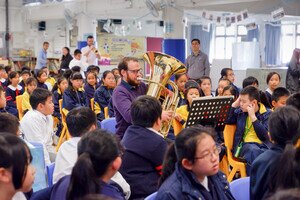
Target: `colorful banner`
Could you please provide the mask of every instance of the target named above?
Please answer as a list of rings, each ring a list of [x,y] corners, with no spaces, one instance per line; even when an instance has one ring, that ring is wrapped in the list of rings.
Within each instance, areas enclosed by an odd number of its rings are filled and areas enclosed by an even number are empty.
[[[146,37],[139,37],[129,36],[123,37],[107,34],[99,35],[98,36],[98,45],[101,56],[100,65],[113,65],[118,64],[120,60],[124,57],[129,56],[138,57],[136,58],[142,59],[143,54],[146,52]]]

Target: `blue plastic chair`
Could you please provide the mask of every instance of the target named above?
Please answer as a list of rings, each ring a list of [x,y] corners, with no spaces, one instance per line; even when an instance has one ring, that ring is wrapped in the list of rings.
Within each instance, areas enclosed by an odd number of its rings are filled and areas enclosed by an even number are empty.
[[[157,192],[155,192],[145,198],[144,200],[155,200],[157,195]]]
[[[104,129],[114,134],[115,134],[116,130],[116,120],[113,116],[112,118],[104,119],[106,120],[101,121],[101,129]]]
[[[50,188],[53,184],[53,174],[55,166],[55,162],[51,163],[51,164],[46,166],[47,175],[48,185]]]
[[[250,200],[250,177],[245,177],[243,178],[242,178],[235,180],[230,183],[230,189],[232,194],[236,200]]]

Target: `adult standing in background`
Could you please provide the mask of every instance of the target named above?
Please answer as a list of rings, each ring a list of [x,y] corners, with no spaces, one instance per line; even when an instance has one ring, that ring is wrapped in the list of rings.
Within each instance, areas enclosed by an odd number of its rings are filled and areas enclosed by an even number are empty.
[[[200,80],[200,77],[205,76],[203,75],[209,76],[210,74],[210,66],[208,56],[200,50],[200,40],[198,39],[194,39],[191,41],[192,53],[191,55],[187,57],[186,61],[186,65],[188,72],[189,79],[191,79],[197,81],[199,84]]]
[[[300,92],[300,60],[299,62],[300,56],[300,49],[294,49],[292,58],[288,65],[288,68],[286,78],[286,87],[292,94],[298,92]]]
[[[81,50],[83,57],[83,62],[86,62],[88,66],[93,65],[98,65],[98,59],[100,59],[100,54],[94,45],[94,39],[92,35],[89,35],[87,38],[87,46],[82,48]]]
[[[60,72],[64,72],[65,70],[69,69],[69,64],[73,58],[70,53],[70,49],[67,47],[63,47],[62,50],[62,54],[63,54],[61,59]]]
[[[47,51],[49,47],[49,42],[45,41],[43,44],[43,48],[40,51],[37,58],[35,69],[35,74],[37,74],[37,73],[42,67],[46,67],[47,65]]]

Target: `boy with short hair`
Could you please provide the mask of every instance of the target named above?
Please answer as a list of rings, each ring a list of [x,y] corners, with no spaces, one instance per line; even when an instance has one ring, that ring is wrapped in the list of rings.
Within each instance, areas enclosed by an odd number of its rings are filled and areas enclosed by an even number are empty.
[[[77,48],[74,52],[74,57],[69,64],[69,68],[71,69],[75,66],[79,66],[80,68],[80,72],[82,75],[84,79],[85,77],[84,71],[85,72],[87,68],[87,67],[86,63],[82,62],[81,57],[82,59],[82,52],[78,49]]]
[[[21,131],[24,135],[25,139],[30,142],[40,142],[43,146],[45,163],[48,165],[51,163],[50,158],[50,154],[55,152],[53,145],[52,147],[53,140],[52,142],[53,128],[53,120],[52,115],[54,111],[54,105],[52,101],[52,93],[46,89],[40,88],[36,88],[32,93],[30,97],[30,102],[32,109],[27,112],[22,119],[20,123],[21,127]]]
[[[257,88],[258,88],[259,84],[258,80],[254,77],[252,76],[250,76],[244,79],[242,84],[243,88],[247,87],[247,86],[251,85]]]
[[[272,105],[274,110],[278,108],[286,105],[286,101],[290,95],[290,92],[285,88],[283,87],[280,87],[276,88],[273,92],[273,93],[271,97],[272,101]]]
[[[226,123],[231,124],[236,124],[236,129],[233,146],[233,150],[235,157],[239,157],[245,159],[247,163],[246,168],[247,174],[250,176],[251,166],[256,157],[262,153],[271,145],[268,134],[268,119],[271,113],[271,111],[264,106],[260,101],[259,90],[253,86],[247,86],[241,91],[238,99],[233,103],[228,116]]]
[[[286,105],[290,105],[293,106],[300,111],[300,92],[292,94],[288,99],[287,98]]]
[[[59,181],[59,179],[67,175],[70,175],[75,164],[77,160],[78,155],[77,154],[77,149],[78,143],[83,135],[90,131],[91,131],[97,128],[97,122],[95,113],[91,109],[87,107],[78,107],[73,109],[67,114],[66,121],[69,132],[71,136],[71,139],[63,143],[59,149],[56,158],[55,162],[55,166],[53,176],[53,182],[55,183]],[[129,198],[130,194],[130,187],[118,171],[111,179],[113,181],[118,184],[119,188],[120,186],[125,195]]]
[[[9,113],[0,113],[0,132],[5,132],[12,133],[16,135],[19,135],[19,126],[20,124],[18,118],[13,115]]]
[[[164,155],[167,148],[167,143],[162,134],[159,133],[162,123],[161,114],[162,116],[162,108],[160,102],[154,97],[143,95],[134,100],[130,109],[131,120],[133,125],[128,127],[121,142],[125,146],[125,151],[122,157],[123,161],[120,170],[121,173],[129,184],[132,192],[131,198],[134,199],[144,198],[158,189],[158,180],[160,177]]]

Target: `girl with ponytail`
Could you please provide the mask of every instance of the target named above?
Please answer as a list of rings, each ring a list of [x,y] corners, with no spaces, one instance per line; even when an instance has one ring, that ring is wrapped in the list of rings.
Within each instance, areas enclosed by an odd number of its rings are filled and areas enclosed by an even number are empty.
[[[174,145],[171,146],[167,154],[163,168],[163,173],[160,182],[161,185],[155,198],[160,200],[183,199],[194,199],[217,200],[229,200],[234,199],[229,189],[229,186],[225,175],[219,172],[219,155],[221,148],[217,146],[213,138],[211,131],[205,128],[195,127],[185,128],[176,138]]]
[[[120,191],[115,187],[109,184],[111,178],[119,169],[122,161],[121,160],[118,145],[116,139],[104,130],[98,129],[88,133],[83,136],[78,144],[78,160],[73,168],[71,176],[64,176],[54,187],[51,195],[51,199],[58,199],[77,200],[81,199],[88,194],[102,194],[114,199],[123,200],[125,199],[121,191]]]
[[[271,148],[260,155],[254,162],[251,170],[250,183],[250,195],[251,199],[264,199],[279,189],[286,189],[296,187],[300,187],[300,149],[294,147],[300,137],[300,112],[292,106],[286,106],[277,109],[269,116],[269,131],[271,140],[274,144]]]

